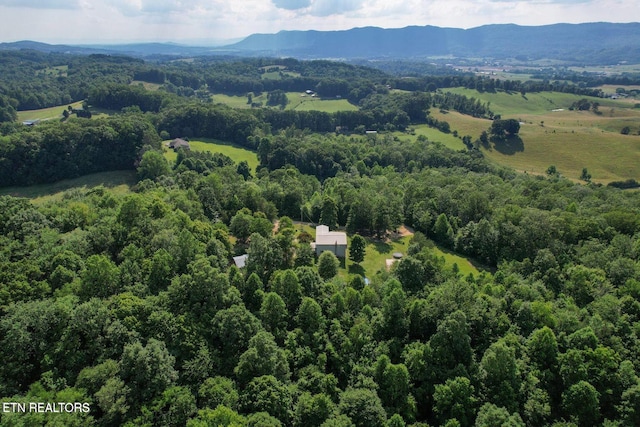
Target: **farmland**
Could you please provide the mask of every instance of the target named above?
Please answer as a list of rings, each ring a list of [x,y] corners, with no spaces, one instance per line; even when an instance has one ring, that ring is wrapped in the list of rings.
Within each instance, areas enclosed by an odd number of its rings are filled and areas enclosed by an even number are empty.
[[[308,95],[295,92],[290,92],[286,94],[289,101],[286,109],[302,111],[309,111],[313,110],[331,113],[339,111],[354,111],[358,110],[358,107],[351,104],[345,99],[324,99],[317,97],[313,97]]]
[[[53,107],[35,110],[31,110],[21,111],[18,112],[18,120],[22,121],[43,120],[60,119],[62,118],[62,111],[68,107],[66,106],[56,106],[58,107]],[[73,108],[82,108],[82,100],[74,103],[70,104]]]
[[[494,162],[530,173],[543,174],[550,165],[555,165],[560,173],[570,179],[577,180],[583,168],[587,168],[595,181],[604,183],[640,176],[640,139],[637,135],[639,128],[640,111],[624,100],[597,99],[600,105],[599,114],[589,111],[569,111],[571,104],[581,98],[577,95],[545,92],[531,94],[481,93],[464,89],[453,89],[454,92],[476,97],[491,104],[492,110],[504,118],[516,118],[521,122],[520,137],[522,142],[511,146],[501,144],[482,149],[486,156]],[[471,135],[474,140],[491,125],[489,120],[470,117],[454,112],[434,112],[433,116],[440,120],[446,120],[459,135]],[[620,130],[626,126],[630,127],[630,135],[621,135]]]
[[[345,99],[323,99],[296,92],[287,92],[286,95],[289,101],[285,109],[288,110],[309,111],[313,110],[331,113],[339,111],[355,111],[359,108],[351,104]],[[213,103],[221,103],[229,106],[233,108],[251,108],[251,104],[247,103],[247,96],[236,96],[221,94],[213,94]],[[264,106],[267,102],[267,93],[260,94],[262,95],[252,97],[252,102],[260,104]]]

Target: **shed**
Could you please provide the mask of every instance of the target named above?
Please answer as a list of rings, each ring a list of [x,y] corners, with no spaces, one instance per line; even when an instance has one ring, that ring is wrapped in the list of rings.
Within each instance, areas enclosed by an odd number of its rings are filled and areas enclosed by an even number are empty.
[[[347,240],[346,232],[330,231],[328,226],[324,225],[320,225],[316,227],[316,240],[312,246],[315,250],[316,255],[320,255],[324,251],[329,251],[338,257],[346,258]]]
[[[246,265],[248,258],[248,254],[244,254],[244,255],[233,257],[234,262],[237,267],[240,268],[244,268]]]
[[[183,148],[187,150],[190,150],[190,146],[189,141],[181,138],[176,138],[170,142],[168,146],[173,149],[177,151],[179,148]]]

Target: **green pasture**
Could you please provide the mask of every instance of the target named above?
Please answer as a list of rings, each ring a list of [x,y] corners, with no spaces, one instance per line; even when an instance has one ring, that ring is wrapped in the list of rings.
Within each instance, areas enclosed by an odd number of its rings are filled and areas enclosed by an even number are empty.
[[[569,70],[574,71],[578,73],[586,72],[597,73],[614,74],[625,73],[635,73],[640,72],[640,64],[619,64],[615,65],[610,65],[579,66],[568,67]]]
[[[286,76],[289,77],[299,77],[300,75],[299,73],[288,71],[287,72],[285,67],[279,71],[275,71],[267,72],[261,74],[261,79],[266,80],[278,80],[282,79],[281,73]]]
[[[61,119],[63,110],[65,110],[70,105],[75,109],[82,108],[82,101],[78,101],[67,105],[47,108],[35,110],[27,110],[18,112],[18,121],[20,122],[32,120],[40,120]]]
[[[636,90],[636,91],[640,90],[640,85],[621,85],[605,84],[607,85],[603,85],[596,87],[602,90],[605,94],[615,94],[617,89],[620,88],[624,89],[628,92],[629,91]]]
[[[77,188],[87,190],[101,185],[109,189],[116,194],[123,194],[129,192],[132,186],[137,183],[136,175],[135,171],[126,170],[124,171],[113,171],[96,173],[83,176],[78,178],[62,180],[54,183],[35,185],[23,187],[6,187],[0,189],[0,195],[10,195],[16,197],[22,197],[31,199],[35,203],[42,203],[47,201],[60,199],[65,191]]]
[[[207,151],[213,153],[221,153],[231,158],[234,162],[239,163],[242,161],[246,161],[252,171],[255,171],[259,163],[256,153],[245,148],[234,144],[228,143],[213,139],[201,138],[197,140],[190,140],[190,144],[191,150],[198,151]],[[164,157],[173,165],[177,157],[177,153],[166,147],[164,149]]]
[[[63,65],[59,66],[55,66],[46,68],[42,70],[37,71],[36,74],[39,75],[55,76],[62,77],[66,77],[68,72],[68,65]]]
[[[450,125],[451,131],[457,130],[459,135],[471,135],[473,140],[477,139],[483,131],[487,131],[491,125],[491,120],[487,119],[478,118],[451,111],[449,112],[441,112],[436,110],[432,110],[430,115],[440,121],[447,121]],[[438,131],[441,135],[443,133]]]
[[[571,104],[585,96],[552,92],[533,93],[523,96],[519,93],[483,93],[463,88],[454,88],[452,92],[489,102],[492,110],[504,118],[515,118],[521,122],[520,139],[494,145],[483,151],[486,156],[497,163],[534,174],[544,174],[550,165],[555,165],[561,174],[569,179],[578,180],[583,168],[587,167],[593,181],[603,183],[640,177],[640,118],[640,109],[634,108],[634,104],[625,99],[614,100],[610,99],[590,98],[599,103],[599,114],[589,111],[569,111]],[[491,123],[488,119],[479,119],[453,112],[431,111],[435,118],[449,122],[452,131],[457,130],[460,135],[471,135],[473,140],[477,139],[483,130],[489,130]],[[631,129],[630,135],[621,135],[620,130],[627,125]]]
[[[142,86],[147,90],[151,91],[155,91],[161,88],[162,84],[143,81],[137,80],[133,80],[130,85],[135,86],[141,85]]]
[[[304,93],[292,92],[288,92],[287,95],[289,102],[286,108],[287,110],[308,111],[320,111],[330,113],[341,111],[357,111],[358,107],[350,103],[345,99],[324,99],[320,97],[313,97]]]
[[[440,131],[438,129],[432,128],[425,124],[415,125],[410,128],[414,131],[410,133],[402,132],[394,132],[393,135],[404,141],[408,140],[414,142],[416,141],[418,136],[425,136],[430,141],[442,143],[445,146],[454,150],[464,149],[465,146],[460,138],[454,137],[451,133],[447,134]],[[460,136],[467,135],[465,134],[460,134]]]
[[[289,101],[285,110],[312,111],[320,111],[330,113],[341,111],[357,111],[358,107],[351,104],[345,99],[325,99],[318,97],[312,97],[306,94],[297,92],[287,92],[286,94]],[[247,95],[237,96],[218,94],[213,94],[213,103],[221,103],[229,106],[233,108],[251,108],[251,104],[247,104]],[[258,96],[252,96],[252,103],[261,103],[263,107],[266,107],[267,101],[267,93],[265,92]],[[275,109],[280,107],[271,107]]]
[[[493,161],[520,171],[537,174],[544,174],[550,165],[555,165],[560,173],[570,179],[577,180],[585,166],[591,174],[594,182],[607,183],[613,181],[640,177],[640,136],[636,135],[640,127],[640,113],[627,108],[601,109],[602,114],[598,115],[585,111],[561,111],[531,114],[527,113],[503,116],[503,118],[517,118],[521,120],[520,139],[503,144],[492,145],[489,149],[483,149],[484,154]],[[474,118],[454,112],[446,113],[432,112],[436,118],[449,122],[452,130],[457,130],[462,135],[471,135],[474,140],[485,130],[489,129],[491,122],[487,120]],[[622,135],[619,130],[628,124],[634,135]]]
[[[213,94],[212,99],[214,103],[220,103],[228,106],[234,108],[251,108],[251,105],[247,103],[247,95],[237,96],[221,94]],[[253,103],[262,102],[264,106],[266,103],[266,94],[261,96],[253,96]]]
[[[554,92],[527,93],[523,96],[518,92],[513,92],[509,93],[500,91],[494,93],[486,92],[481,93],[473,89],[459,88],[445,89],[449,92],[463,95],[469,98],[474,98],[479,99],[484,103],[490,102],[490,108],[495,114],[499,114],[503,116],[512,116],[520,114],[546,114],[555,109],[568,109],[574,102],[587,97],[573,94]],[[598,101],[602,105],[609,104],[606,100],[598,98],[591,98]]]

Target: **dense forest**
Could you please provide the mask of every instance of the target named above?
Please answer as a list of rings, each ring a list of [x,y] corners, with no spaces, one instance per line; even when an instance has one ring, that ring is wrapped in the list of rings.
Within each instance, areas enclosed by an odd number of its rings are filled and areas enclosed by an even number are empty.
[[[387,132],[423,122],[441,128],[428,113],[432,108],[453,110],[498,124],[489,106],[471,98],[428,90],[426,77],[419,92],[388,92],[399,81],[378,71],[322,61],[286,63],[301,75],[271,82],[259,77],[268,60],[208,63],[210,76],[238,70],[218,81],[242,80],[267,90],[287,90],[277,85],[299,84],[302,89],[365,90],[358,112],[283,111],[277,108],[235,109],[209,102],[194,92],[215,82],[186,79],[199,74],[195,64],[153,64],[122,58],[36,56],[48,71],[63,61],[109,64],[96,79],[77,77],[89,105],[113,109],[110,117],[54,119],[29,128],[11,121],[33,90],[27,85],[35,68],[16,69],[16,80],[2,75],[0,105],[14,112],[0,128],[0,186],[51,182],[92,172],[135,169],[138,183],[124,194],[104,186],[71,190],[41,203],[0,195],[0,396],[3,402],[84,402],[90,405],[88,413],[0,413],[0,425],[131,426],[392,426],[634,426],[640,424],[640,199],[637,193],[590,183],[576,184],[552,172],[545,176],[524,175],[488,162],[471,142],[466,150],[454,151],[424,137],[408,144]],[[180,150],[171,164],[162,153],[161,140],[178,137],[208,137],[235,143],[255,151],[260,165],[255,170],[222,154]],[[414,231],[405,256],[390,268],[360,274],[357,244],[361,237],[380,245],[403,225]],[[314,238],[293,219],[345,229],[350,239],[349,261],[327,252],[317,258],[309,242]],[[484,267],[480,273],[465,275],[438,254],[439,249],[459,254]],[[195,91],[150,91],[127,83],[134,78]],[[238,269],[231,257],[248,253],[246,266]],[[41,73],[44,85],[67,80],[66,76],[48,77]],[[64,106],[76,97],[41,102]],[[377,134],[362,135],[364,129],[378,129]],[[25,62],[34,54],[20,53]]]

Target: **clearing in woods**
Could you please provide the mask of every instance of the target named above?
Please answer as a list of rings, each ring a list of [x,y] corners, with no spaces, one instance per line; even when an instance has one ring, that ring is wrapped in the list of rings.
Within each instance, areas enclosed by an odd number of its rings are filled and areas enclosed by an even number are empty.
[[[259,163],[256,152],[234,144],[213,139],[201,138],[189,141],[191,150],[198,151],[207,151],[213,153],[220,153],[229,157],[237,164],[243,161],[247,162],[252,172],[254,173]],[[172,166],[177,158],[177,153],[172,149],[165,147],[164,156],[170,163]],[[170,141],[164,141],[163,145],[168,142]]]
[[[113,171],[90,174],[78,178],[62,180],[54,183],[36,185],[21,187],[7,187],[0,189],[0,195],[8,195],[16,197],[22,197],[31,199],[35,203],[42,203],[53,200],[58,200],[62,198],[64,193],[72,189],[88,190],[97,187],[102,186],[117,194],[124,194],[129,192],[131,188],[137,183],[136,172],[131,170],[126,170],[122,171]]]

